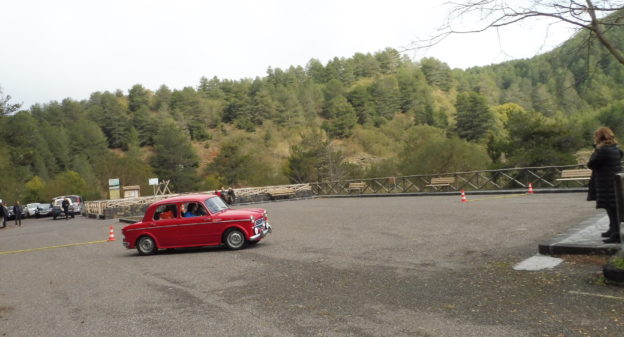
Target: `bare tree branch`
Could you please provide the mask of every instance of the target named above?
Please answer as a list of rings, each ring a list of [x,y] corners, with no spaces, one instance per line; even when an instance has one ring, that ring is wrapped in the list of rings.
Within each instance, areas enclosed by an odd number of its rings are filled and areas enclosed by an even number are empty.
[[[427,39],[413,42],[407,50],[421,49],[435,46],[452,34],[470,34],[483,32],[490,29],[497,29],[524,21],[541,18],[551,19],[555,22],[568,24],[590,32],[596,36],[598,40],[616,59],[619,63],[624,64],[624,55],[621,49],[615,46],[606,35],[604,27],[619,27],[624,26],[624,0],[603,0],[595,1],[587,0],[583,1],[577,0],[562,1],[557,0],[508,1],[502,0],[468,0],[461,2],[448,2],[451,9],[444,24],[438,29],[436,34]],[[459,29],[454,27],[463,22],[463,19],[472,19],[478,21],[475,27],[471,27]]]

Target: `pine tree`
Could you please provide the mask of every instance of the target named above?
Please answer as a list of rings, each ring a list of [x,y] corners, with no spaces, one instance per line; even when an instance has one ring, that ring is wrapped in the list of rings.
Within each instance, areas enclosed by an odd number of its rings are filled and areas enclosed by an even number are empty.
[[[465,92],[459,94],[457,97],[456,108],[457,112],[456,123],[457,121],[456,131],[460,138],[470,141],[477,142],[483,139],[486,135],[494,118],[486,102],[485,97],[475,92]]]
[[[174,121],[168,120],[163,123],[154,139],[154,155],[151,160],[151,164],[154,168],[155,172],[161,180],[170,179],[176,192],[184,192],[191,191],[196,187],[198,182],[197,169],[199,163],[197,155],[191,144],[190,138],[178,127]]]

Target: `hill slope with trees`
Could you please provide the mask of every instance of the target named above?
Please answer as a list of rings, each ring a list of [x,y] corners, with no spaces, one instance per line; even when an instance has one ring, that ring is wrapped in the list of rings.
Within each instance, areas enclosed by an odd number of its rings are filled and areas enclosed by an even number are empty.
[[[463,70],[451,68],[441,61],[431,58],[414,61],[391,49],[366,54],[358,53],[349,58],[335,58],[324,64],[312,58],[306,66],[292,66],[288,69],[268,68],[266,76],[253,79],[232,80],[202,77],[197,86],[173,90],[164,85],[153,91],[138,84],[126,91],[94,92],[87,101],[66,100],[36,105],[21,111],[0,92],[0,169],[4,174],[0,197],[6,200],[42,201],[56,195],[75,193],[91,200],[105,198],[108,178],[120,178],[123,185],[142,185],[142,194],[149,194],[148,177],[171,179],[175,192],[213,189],[223,186],[255,186],[367,177],[391,176],[521,166],[558,165],[575,163],[577,151],[590,148],[591,131],[599,125],[609,125],[620,135],[624,133],[624,66],[615,61],[599,44],[587,44],[582,32],[559,48],[534,58]],[[614,42],[624,46],[624,34],[613,29],[607,33]]]

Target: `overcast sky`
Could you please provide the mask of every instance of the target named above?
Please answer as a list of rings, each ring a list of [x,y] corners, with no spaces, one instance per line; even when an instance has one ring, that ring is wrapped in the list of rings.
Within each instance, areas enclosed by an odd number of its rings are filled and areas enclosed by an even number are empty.
[[[285,69],[291,65],[305,66],[310,59],[316,58],[324,64],[333,57],[350,57],[357,52],[373,53],[389,47],[404,50],[413,41],[431,36],[443,22],[449,9],[439,0],[419,1],[409,0],[298,0],[236,0],[220,1],[198,0],[4,0],[2,6],[3,15],[0,24],[0,85],[4,93],[12,96],[11,103],[24,103],[24,109],[35,103],[45,103],[70,97],[77,100],[87,99],[92,92],[120,89],[126,93],[136,83],[155,91],[162,83],[173,89],[197,85],[202,76],[236,80],[265,75],[268,67]],[[434,57],[454,68],[464,68],[529,57],[551,50],[575,33],[567,26],[528,23],[498,32],[454,36],[427,50],[410,51],[405,53],[417,62],[423,57]]]

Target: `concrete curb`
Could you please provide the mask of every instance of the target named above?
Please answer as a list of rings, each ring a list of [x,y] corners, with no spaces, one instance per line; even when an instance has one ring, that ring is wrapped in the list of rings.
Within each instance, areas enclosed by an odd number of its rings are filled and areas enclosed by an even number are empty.
[[[133,224],[138,222],[142,220],[138,219],[124,218],[120,218],[118,219],[120,223]]]
[[[608,227],[608,218],[603,214],[599,214],[586,220],[549,240],[538,245],[539,254],[548,255],[613,255],[621,250],[621,244],[603,244],[599,233],[604,229]]]

